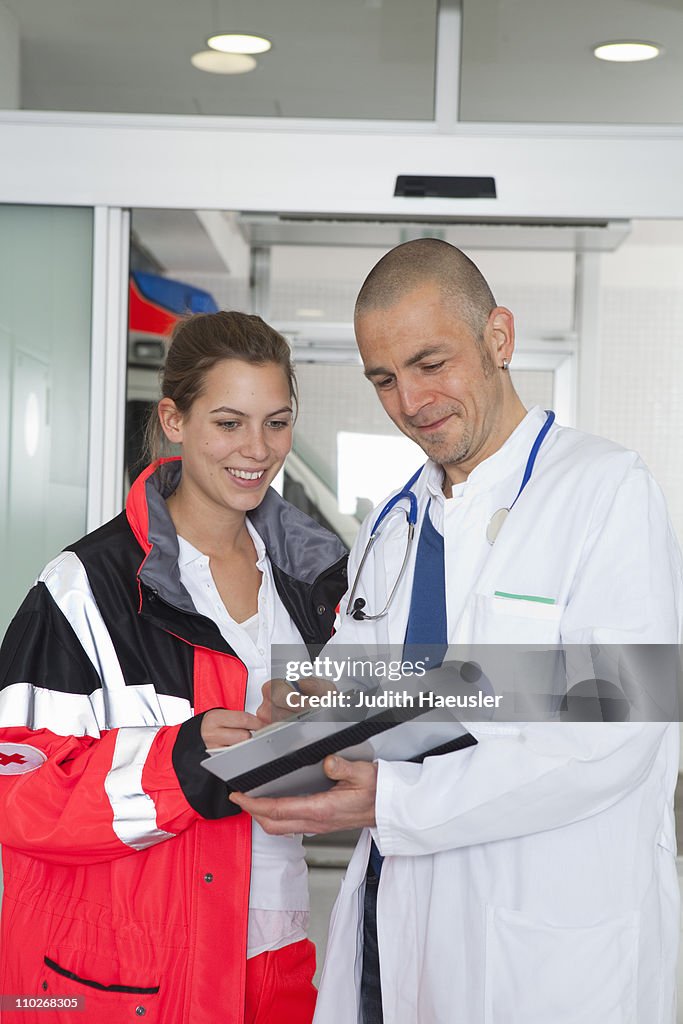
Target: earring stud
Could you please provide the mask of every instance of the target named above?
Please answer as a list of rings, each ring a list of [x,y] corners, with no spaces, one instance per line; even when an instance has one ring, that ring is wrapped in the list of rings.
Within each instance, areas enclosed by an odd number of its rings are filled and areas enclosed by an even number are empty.
[[[504,358],[503,361],[502,366],[502,370],[507,371],[510,365],[508,360]]]

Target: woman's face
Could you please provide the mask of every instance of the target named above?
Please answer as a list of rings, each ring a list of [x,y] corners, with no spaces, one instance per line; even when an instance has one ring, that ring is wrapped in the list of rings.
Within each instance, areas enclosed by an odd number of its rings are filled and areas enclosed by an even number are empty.
[[[182,487],[184,495],[221,510],[248,511],[258,506],[291,449],[293,412],[288,380],[283,369],[275,363],[256,365],[237,359],[225,359],[215,365],[206,375],[203,392],[194,402],[188,414],[179,413],[170,399],[163,399],[159,406],[162,425],[169,440],[182,445],[183,469]]]

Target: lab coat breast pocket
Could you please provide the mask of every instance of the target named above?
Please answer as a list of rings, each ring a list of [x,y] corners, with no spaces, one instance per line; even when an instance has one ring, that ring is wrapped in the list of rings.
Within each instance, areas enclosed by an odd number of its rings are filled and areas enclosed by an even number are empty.
[[[470,620],[465,624],[469,635],[466,639],[474,644],[520,644],[543,645],[561,643],[561,621],[565,606],[554,604],[547,604],[539,601],[483,594],[474,594],[465,618]]]
[[[583,927],[558,927],[534,920],[519,912],[488,906],[486,939],[485,1024],[509,1024],[511,1019],[529,1024],[585,1024],[592,1022],[603,1024],[634,1024],[636,1017],[637,950],[639,931],[638,916],[635,911],[612,920]]]

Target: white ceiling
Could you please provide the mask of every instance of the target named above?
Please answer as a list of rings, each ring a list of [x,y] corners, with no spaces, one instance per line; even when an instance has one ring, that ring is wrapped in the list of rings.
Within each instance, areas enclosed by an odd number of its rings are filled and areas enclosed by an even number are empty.
[[[437,0],[115,0],[0,0],[18,19],[21,42],[21,104],[23,108],[162,113],[408,119],[432,118]],[[683,0],[471,0],[464,0],[461,119],[478,120],[680,123],[683,119]],[[218,30],[252,31],[272,38],[273,50],[259,57],[257,70],[242,76],[212,76],[190,67],[190,54],[205,47],[206,36]],[[634,37],[664,43],[666,53],[656,61],[633,65],[611,65],[594,60],[590,46],[605,39]]]
[[[132,226],[134,240],[157,265],[160,272],[176,273],[180,270],[205,273],[226,273],[226,263],[195,212],[188,210],[136,210],[133,215]]]

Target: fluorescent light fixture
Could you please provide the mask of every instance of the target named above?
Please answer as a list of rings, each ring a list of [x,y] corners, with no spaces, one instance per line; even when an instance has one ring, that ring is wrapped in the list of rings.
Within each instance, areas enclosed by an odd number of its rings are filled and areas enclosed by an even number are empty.
[[[304,307],[296,309],[296,314],[298,317],[309,318],[318,318],[324,316],[324,310],[310,307]]]
[[[593,48],[594,56],[601,60],[616,62],[634,62],[650,60],[659,56],[663,48],[657,44],[650,42],[631,40],[624,40],[600,43]]]
[[[254,69],[257,63],[253,57],[245,54],[218,52],[214,50],[205,50],[192,55],[191,62],[194,67],[203,71],[216,74],[240,74],[248,72]]]
[[[221,52],[247,54],[263,53],[269,50],[272,44],[267,38],[252,35],[238,34],[217,34],[207,39],[207,44],[210,48]]]

